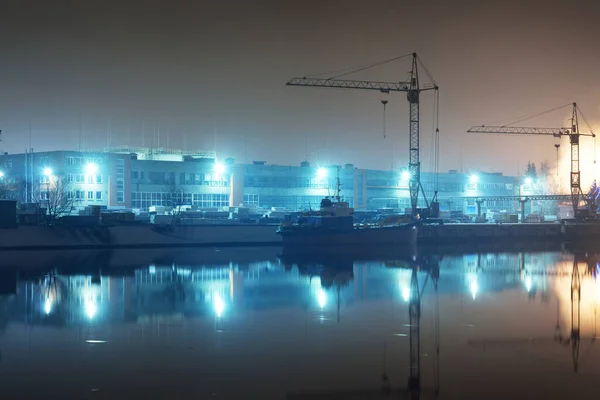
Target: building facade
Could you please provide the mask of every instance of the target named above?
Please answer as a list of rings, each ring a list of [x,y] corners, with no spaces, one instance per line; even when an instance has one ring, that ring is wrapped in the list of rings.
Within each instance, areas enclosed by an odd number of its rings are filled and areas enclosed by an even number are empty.
[[[185,205],[205,209],[244,205],[269,209],[276,208],[294,211],[318,208],[323,197],[337,195],[338,181],[341,197],[357,210],[397,209],[401,211],[410,208],[409,177],[404,170],[388,171],[356,168],[352,165],[317,167],[304,162],[297,166],[270,165],[262,161],[249,164],[236,164],[230,159],[219,161],[214,152],[168,150],[164,149],[116,148],[108,151],[92,152],[58,151],[20,154],[5,154],[0,156],[0,193],[5,197],[9,195],[22,202],[32,202],[42,199],[55,182],[63,181],[69,197],[75,200],[79,209],[91,204],[147,211],[150,207]],[[498,198],[485,202],[483,210],[512,211],[518,209],[518,201],[509,197],[519,195],[519,179],[497,173],[466,174],[455,171],[440,174],[422,173],[422,183],[427,201],[431,201],[436,189],[441,210],[476,214],[476,198],[493,196]],[[420,191],[418,207],[424,207],[426,200]]]

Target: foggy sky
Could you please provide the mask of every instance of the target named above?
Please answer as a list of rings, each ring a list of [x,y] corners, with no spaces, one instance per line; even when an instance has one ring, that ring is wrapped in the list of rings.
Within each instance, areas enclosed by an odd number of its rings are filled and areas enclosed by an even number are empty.
[[[408,153],[408,105],[402,92],[388,96],[387,139],[383,139],[383,113],[380,92],[285,87],[288,78],[357,66],[417,51],[440,87],[440,171],[452,168],[492,170],[513,174],[524,171],[527,160],[555,162],[553,138],[518,137],[464,133],[472,125],[505,123],[577,100],[589,120],[600,123],[600,94],[598,42],[600,6],[593,1],[574,1],[552,9],[546,1],[306,1],[47,1],[3,0],[0,16],[0,127],[3,131],[2,151],[21,152],[29,145],[29,128],[35,150],[70,148],[93,148],[121,145],[216,149],[219,157],[234,157],[239,163],[256,160],[295,165],[306,158],[316,164],[351,163],[363,168],[388,168],[406,165]],[[432,95],[422,95],[422,165],[426,172],[431,164]],[[351,76],[358,79],[403,80],[410,68],[408,60]],[[530,121],[527,125],[557,127],[564,125],[569,109]]]

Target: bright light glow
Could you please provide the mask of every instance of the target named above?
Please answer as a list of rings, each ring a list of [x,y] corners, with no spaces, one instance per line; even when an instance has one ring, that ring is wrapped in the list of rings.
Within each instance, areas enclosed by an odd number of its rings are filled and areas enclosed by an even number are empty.
[[[49,177],[53,175],[53,170],[51,168],[47,167],[45,169],[44,167],[43,174],[48,177]]]
[[[95,302],[91,300],[86,300],[85,305],[85,312],[89,319],[93,319],[96,314],[97,310],[97,306]]]
[[[524,182],[525,182],[526,185],[530,185],[534,182],[533,181],[531,177],[526,177]]]
[[[320,289],[317,294],[317,300],[320,307],[322,310],[325,306],[327,301],[327,296],[325,292],[321,289]]]
[[[4,177],[4,172],[2,171],[0,171],[0,179]]]
[[[219,162],[216,162],[214,165],[214,172],[219,175],[224,173],[226,168],[225,169],[225,165]]]
[[[217,317],[221,317],[222,314],[225,308],[225,305],[223,300],[219,294],[215,293],[213,296],[213,306]]]
[[[470,291],[473,299],[475,301],[478,290],[478,285],[477,280],[475,277],[470,283]]]
[[[98,168],[97,164],[93,163],[88,163],[85,167],[85,171],[87,175],[93,175],[97,174],[98,170]]]
[[[45,301],[44,308],[45,314],[48,315],[49,315],[52,309],[52,302],[48,297]]]
[[[525,285],[527,292],[531,292],[530,291],[532,287],[532,281],[531,277],[527,276],[525,279]]]
[[[478,183],[479,179],[479,177],[477,175],[473,174],[469,176],[469,181],[471,184],[475,184]]]
[[[402,181],[408,181],[410,179],[411,175],[409,171],[407,170],[403,170],[401,174],[401,177]]]
[[[317,177],[322,179],[323,178],[327,177],[328,173],[327,169],[322,167],[321,167],[317,169]]]
[[[469,273],[468,275],[467,273],[467,281],[469,286],[469,290],[472,296],[473,300],[475,300],[479,289],[477,275],[473,273]]]
[[[151,274],[155,274],[156,272],[156,266],[154,265],[150,265],[149,268],[149,273]]]
[[[402,296],[405,302],[408,302],[410,299],[410,291],[409,287],[405,286],[403,286],[401,290],[402,292]]]
[[[86,340],[85,342],[89,344],[103,344],[107,343],[107,341],[101,340]]]

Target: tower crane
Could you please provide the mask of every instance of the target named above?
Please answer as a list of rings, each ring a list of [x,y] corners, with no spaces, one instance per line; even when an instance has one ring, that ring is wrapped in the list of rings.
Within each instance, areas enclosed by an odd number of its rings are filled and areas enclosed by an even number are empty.
[[[595,134],[592,131],[583,114],[576,103],[572,103],[572,107],[571,126],[567,128],[549,128],[527,127],[518,127],[505,125],[501,126],[474,126],[466,131],[470,133],[494,133],[505,134],[528,135],[539,135],[552,136],[558,138],[565,136],[569,137],[571,152],[570,182],[571,200],[575,218],[578,219],[584,219],[588,217],[595,217],[595,208],[591,204],[587,204],[582,208],[581,202],[586,200],[581,188],[579,146],[580,136],[589,136],[595,138]],[[587,124],[591,132],[581,133],[579,127],[579,117],[578,112]],[[537,115],[536,116],[550,112],[565,107],[565,105]]]
[[[419,132],[420,126],[420,94],[424,91],[434,90],[437,95],[439,88],[419,58],[416,53],[412,53],[347,72],[331,78],[297,77],[289,80],[285,85],[294,86],[346,89],[374,90],[386,94],[393,92],[406,92],[410,110],[409,133],[409,162],[408,171],[410,175],[409,180],[409,186],[412,216],[416,217],[419,213],[418,204],[419,192],[422,192],[426,207],[422,216],[437,218],[439,211],[439,204],[437,200],[437,191],[435,191],[431,203],[428,203],[421,181],[420,147],[419,142],[420,136]],[[338,79],[339,77],[397,60],[412,55],[412,68],[407,81],[391,82],[355,80]],[[419,64],[432,82],[426,85],[421,85],[419,79]],[[387,101],[381,101],[385,108]],[[436,126],[436,135],[440,133]]]

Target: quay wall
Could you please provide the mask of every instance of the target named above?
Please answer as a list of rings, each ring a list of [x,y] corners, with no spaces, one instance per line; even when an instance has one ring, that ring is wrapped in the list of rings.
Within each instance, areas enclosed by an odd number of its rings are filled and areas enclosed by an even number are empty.
[[[271,225],[229,225],[183,225],[179,226],[133,225],[78,227],[56,226],[21,226],[16,228],[0,229],[0,250],[54,249],[152,248],[184,246],[202,246],[275,245],[281,243],[281,238],[276,233],[277,226]]]
[[[521,244],[525,241],[529,242],[536,241],[545,242],[549,241],[562,242],[577,242],[581,241],[592,242],[600,239],[600,223],[571,223],[567,224],[545,223],[526,223],[524,224],[460,224],[426,225],[419,227],[418,238],[419,244],[468,243],[497,242],[512,242],[516,244]]]
[[[130,225],[81,227],[53,226],[22,226],[15,228],[0,229],[0,251],[40,250],[127,249],[135,248],[148,249],[201,246],[259,246],[282,245],[281,237],[276,234],[277,227],[273,225],[184,225],[178,226]],[[418,228],[417,242],[419,246],[440,245],[473,245],[479,243],[502,243],[513,245],[537,242],[569,243],[583,242],[592,243],[600,241],[600,223],[577,223],[565,224],[541,223],[537,224],[459,224],[425,225]],[[367,247],[377,245],[370,242]]]

